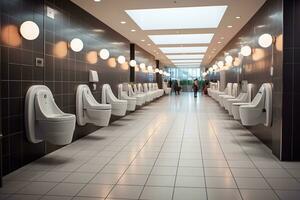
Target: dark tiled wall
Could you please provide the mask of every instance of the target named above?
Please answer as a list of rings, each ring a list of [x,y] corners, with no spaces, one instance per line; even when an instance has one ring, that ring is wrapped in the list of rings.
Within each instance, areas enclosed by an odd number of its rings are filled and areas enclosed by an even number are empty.
[[[284,56],[283,63],[284,67],[283,74],[283,110],[284,108],[283,117],[283,124],[282,143],[284,147],[282,154],[288,159],[295,160],[300,160],[300,142],[299,125],[300,119],[299,115],[300,111],[300,81],[299,77],[300,73],[300,41],[299,37],[300,31],[299,25],[300,9],[300,2],[295,0],[283,0],[284,14],[284,24],[283,28],[284,32]]]
[[[143,63],[145,63],[147,68],[148,65],[154,66],[153,67],[154,70],[156,68],[155,57],[150,54],[137,45],[135,45],[135,58],[138,64]],[[150,82],[155,82],[156,80],[156,75],[152,73],[147,73],[143,72],[140,70],[141,71],[136,71],[135,78],[135,82],[139,83]]]
[[[268,0],[264,5],[243,28],[226,46],[212,63],[213,63],[217,60],[224,60],[224,52],[228,52],[235,57],[237,56],[241,46],[246,44],[252,47],[253,51],[252,55],[248,57],[244,57],[241,67],[235,67],[225,72],[226,82],[238,82],[242,80],[246,80],[250,83],[255,83],[257,92],[262,83],[267,82],[273,83],[273,125],[270,129],[262,125],[252,127],[248,127],[250,131],[271,148],[274,154],[279,158],[281,153],[281,148],[282,120],[282,86],[283,82],[282,75],[282,71],[283,67],[282,62],[283,57],[282,46],[282,28],[283,24],[282,20],[283,16],[282,7],[282,0]],[[272,48],[262,49],[258,44],[258,37],[264,33],[269,33],[277,38],[274,50],[274,71],[273,76],[270,76]]]
[[[24,98],[28,88],[32,85],[37,84],[46,84],[53,92],[56,102],[61,109],[66,112],[75,114],[75,94],[77,85],[83,83],[88,84],[88,70],[92,69],[98,71],[100,81],[97,85],[97,89],[94,93],[95,97],[100,101],[102,83],[109,83],[116,95],[117,85],[119,83],[129,81],[129,66],[126,64],[121,66],[113,59],[106,61],[100,60],[95,53],[103,48],[109,49],[112,56],[116,57],[122,54],[129,60],[130,48],[129,41],[78,7],[67,0],[14,0],[6,1],[0,0],[1,11],[0,15],[1,41],[0,45],[1,51],[0,57],[1,63],[1,97],[0,97],[2,108],[1,116],[3,139],[3,163],[4,175],[60,147],[45,143],[33,144],[27,142],[24,130]],[[35,41],[26,41],[20,36],[18,31],[20,24],[27,20],[31,20],[37,23],[40,28],[40,35]],[[71,51],[68,47],[68,42],[75,37],[81,38],[84,43],[84,48],[82,52],[78,53]],[[83,127],[76,127],[74,135],[74,140],[88,134],[98,128],[92,125],[88,125]],[[143,49],[139,49],[147,64],[154,63],[154,58],[150,55],[145,53]],[[46,16],[47,5],[55,10],[55,20]],[[45,59],[45,67],[35,67],[35,59],[36,57]],[[139,81],[144,81],[144,77]]]

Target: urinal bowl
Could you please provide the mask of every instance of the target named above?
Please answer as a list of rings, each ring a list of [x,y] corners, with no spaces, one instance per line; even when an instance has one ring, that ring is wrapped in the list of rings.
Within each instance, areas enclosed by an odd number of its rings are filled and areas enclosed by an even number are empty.
[[[132,96],[136,98],[136,105],[138,106],[142,106],[145,102],[145,96],[135,95],[137,96]]]
[[[234,118],[234,119],[239,120],[241,119],[240,114],[240,110],[239,112],[240,106],[247,105],[251,104],[249,103],[244,103],[234,102],[231,107],[231,111]]]
[[[121,101],[119,102],[115,102],[111,103],[112,107],[112,111],[111,114],[117,116],[124,116],[126,115],[127,107],[127,101]]]
[[[137,100],[135,99],[127,99],[128,102],[127,107],[127,111],[135,111],[137,103]]]
[[[88,122],[93,124],[97,126],[108,126],[109,124],[110,119],[112,111],[110,110],[112,109],[103,110],[87,109],[85,110],[86,118],[88,118]]]
[[[64,145],[68,144],[72,142],[73,134],[73,133],[75,129],[75,120],[76,122],[75,116],[73,116],[69,118],[71,119],[59,121],[39,120],[37,122],[37,131],[41,133],[43,133],[44,140],[53,144],[60,145]]]
[[[250,108],[246,106],[240,106],[239,111],[240,118],[243,125],[246,126],[252,126],[260,124],[263,124],[265,121],[266,116],[266,112],[264,112],[260,109],[252,108]]]

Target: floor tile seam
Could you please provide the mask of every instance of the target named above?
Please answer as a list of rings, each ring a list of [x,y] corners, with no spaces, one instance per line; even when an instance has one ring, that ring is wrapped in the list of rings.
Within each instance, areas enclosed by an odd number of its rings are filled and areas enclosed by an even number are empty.
[[[171,129],[173,125],[172,126],[169,127],[167,135],[166,134],[165,138],[163,142],[163,145],[161,147],[157,157],[156,158],[154,163],[149,173],[145,183],[147,183],[152,172],[156,162],[158,159],[158,157],[161,152],[163,146],[167,138],[170,133]],[[144,186],[140,194],[138,199],[141,199],[142,194],[144,191],[146,186]],[[172,121],[172,124],[174,124],[175,121],[177,117],[174,117]]]
[[[124,171],[120,177],[119,177],[117,181],[113,186],[105,198],[108,198],[109,195],[113,190],[121,178],[126,172],[131,165],[134,161],[134,159],[133,159],[128,166]],[[144,147],[150,139],[156,132],[156,129],[159,127],[155,127],[153,131],[146,141],[143,146]],[[147,126],[150,124],[151,124],[152,120],[153,121],[157,119],[155,117],[151,119],[149,124],[147,122],[146,125]],[[136,159],[136,157],[139,153],[140,152],[141,152],[143,148],[141,148],[135,156]],[[145,127],[141,128],[141,130],[145,129],[143,128]],[[151,175],[149,173],[148,177]],[[141,196],[141,194],[143,190],[142,190],[140,194]],[[148,178],[147,178],[146,183],[148,179]],[[130,143],[132,141],[131,139]]]
[[[225,157],[225,160],[228,166],[229,166],[229,164],[226,157],[225,156],[222,146],[221,147],[220,143],[217,133],[216,135],[216,131],[215,128],[212,122],[211,121],[210,117],[208,117],[208,121],[209,125],[212,129],[215,136],[218,142],[224,157]],[[235,176],[234,176],[230,167],[228,167],[230,171],[230,172],[232,175],[232,177],[237,187],[238,187],[238,186]],[[244,199],[240,190],[238,188],[239,193],[241,198]]]
[[[181,152],[183,144],[183,142],[185,131],[184,131],[186,126],[187,120],[187,114],[185,114],[184,124],[183,128],[183,132],[181,138],[180,146],[180,150],[178,159],[176,169],[176,173],[174,181],[174,188],[176,187],[176,184],[178,172],[181,155]],[[174,190],[173,188],[172,196],[172,200],[174,199],[175,192],[175,188]]]
[[[89,182],[85,184],[85,186],[78,191],[75,196],[77,196],[83,189],[86,186],[91,183],[91,182],[104,168],[105,167],[109,164],[110,161],[114,159],[117,155],[118,153],[122,152],[122,149],[125,148],[126,145],[116,153],[102,168],[91,178]],[[146,126],[150,125],[147,123],[151,123],[155,118],[153,118],[149,120],[151,122],[145,123],[145,126],[140,128],[140,130],[143,130]],[[115,187],[113,186],[105,198],[108,197],[108,196],[113,189]],[[133,139],[132,137],[132,139],[128,141],[128,145]],[[116,136],[115,140],[111,141],[113,142],[119,138],[117,137]],[[130,165],[129,165],[127,169],[128,169]],[[124,173],[126,171],[125,169]]]

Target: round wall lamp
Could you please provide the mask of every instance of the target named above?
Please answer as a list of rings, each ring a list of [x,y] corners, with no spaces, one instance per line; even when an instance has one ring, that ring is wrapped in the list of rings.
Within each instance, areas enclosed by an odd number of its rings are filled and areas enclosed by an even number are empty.
[[[212,66],[213,70],[217,70],[218,69],[218,65],[215,64]]]
[[[110,54],[108,50],[106,49],[101,49],[99,53],[100,58],[104,60],[107,60],[109,58]]]
[[[241,54],[244,56],[250,56],[252,52],[252,50],[250,46],[243,46],[241,49]]]
[[[118,57],[117,60],[119,64],[124,64],[126,62],[126,58],[125,57],[121,55],[121,56]]]
[[[223,61],[219,61],[217,64],[219,68],[222,68],[224,66],[224,62]]]
[[[264,34],[263,34],[259,37],[258,42],[261,47],[266,48],[270,47],[274,41],[274,38],[272,37],[273,36],[267,33],[266,33]]]
[[[71,49],[75,52],[80,52],[82,50],[84,45],[83,44],[82,40],[78,38],[75,38],[71,40],[70,45]]]
[[[135,67],[137,64],[138,63],[134,60],[130,60],[129,64],[131,67]]]
[[[142,64],[141,62],[140,67],[143,71],[146,67],[147,66],[143,63]]]
[[[163,70],[159,70],[159,74],[163,74]]]
[[[233,57],[231,55],[227,55],[225,58],[226,63],[231,64],[232,64],[233,61]]]
[[[147,69],[149,72],[153,71],[153,67],[152,66],[148,66]]]
[[[31,21],[26,21],[22,23],[20,27],[20,32],[23,38],[24,38],[28,40],[35,40],[39,35],[40,31],[38,26],[35,22]]]
[[[209,72],[213,72],[214,71],[212,67],[211,66],[208,70]]]
[[[155,73],[159,73],[159,69],[157,67],[155,70]]]

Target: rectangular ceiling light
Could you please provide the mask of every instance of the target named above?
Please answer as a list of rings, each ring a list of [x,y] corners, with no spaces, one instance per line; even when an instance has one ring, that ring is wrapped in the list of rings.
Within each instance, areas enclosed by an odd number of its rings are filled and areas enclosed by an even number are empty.
[[[212,28],[217,28],[227,8],[227,5],[221,5],[219,6],[212,6],[190,7],[166,8],[150,9],[146,9],[126,10],[126,12],[139,27],[143,30],[155,30],[178,29],[189,29]]]
[[[181,34],[163,35],[149,35],[149,37],[156,45],[175,44],[206,44],[210,43],[214,35],[213,33],[209,33],[207,34]]]
[[[185,53],[204,53],[206,52],[208,47],[204,46],[201,46],[197,47],[161,47],[160,49],[163,53],[168,54]]]
[[[193,60],[171,60],[172,62],[176,64],[177,63],[200,63],[203,61],[200,59],[197,59]]]
[[[176,65],[176,67],[181,68],[195,68],[200,67],[200,63],[199,65]]]
[[[197,55],[191,54],[179,54],[177,55],[167,55],[166,54],[167,58],[172,59],[201,59],[205,56],[202,54],[195,54]]]

